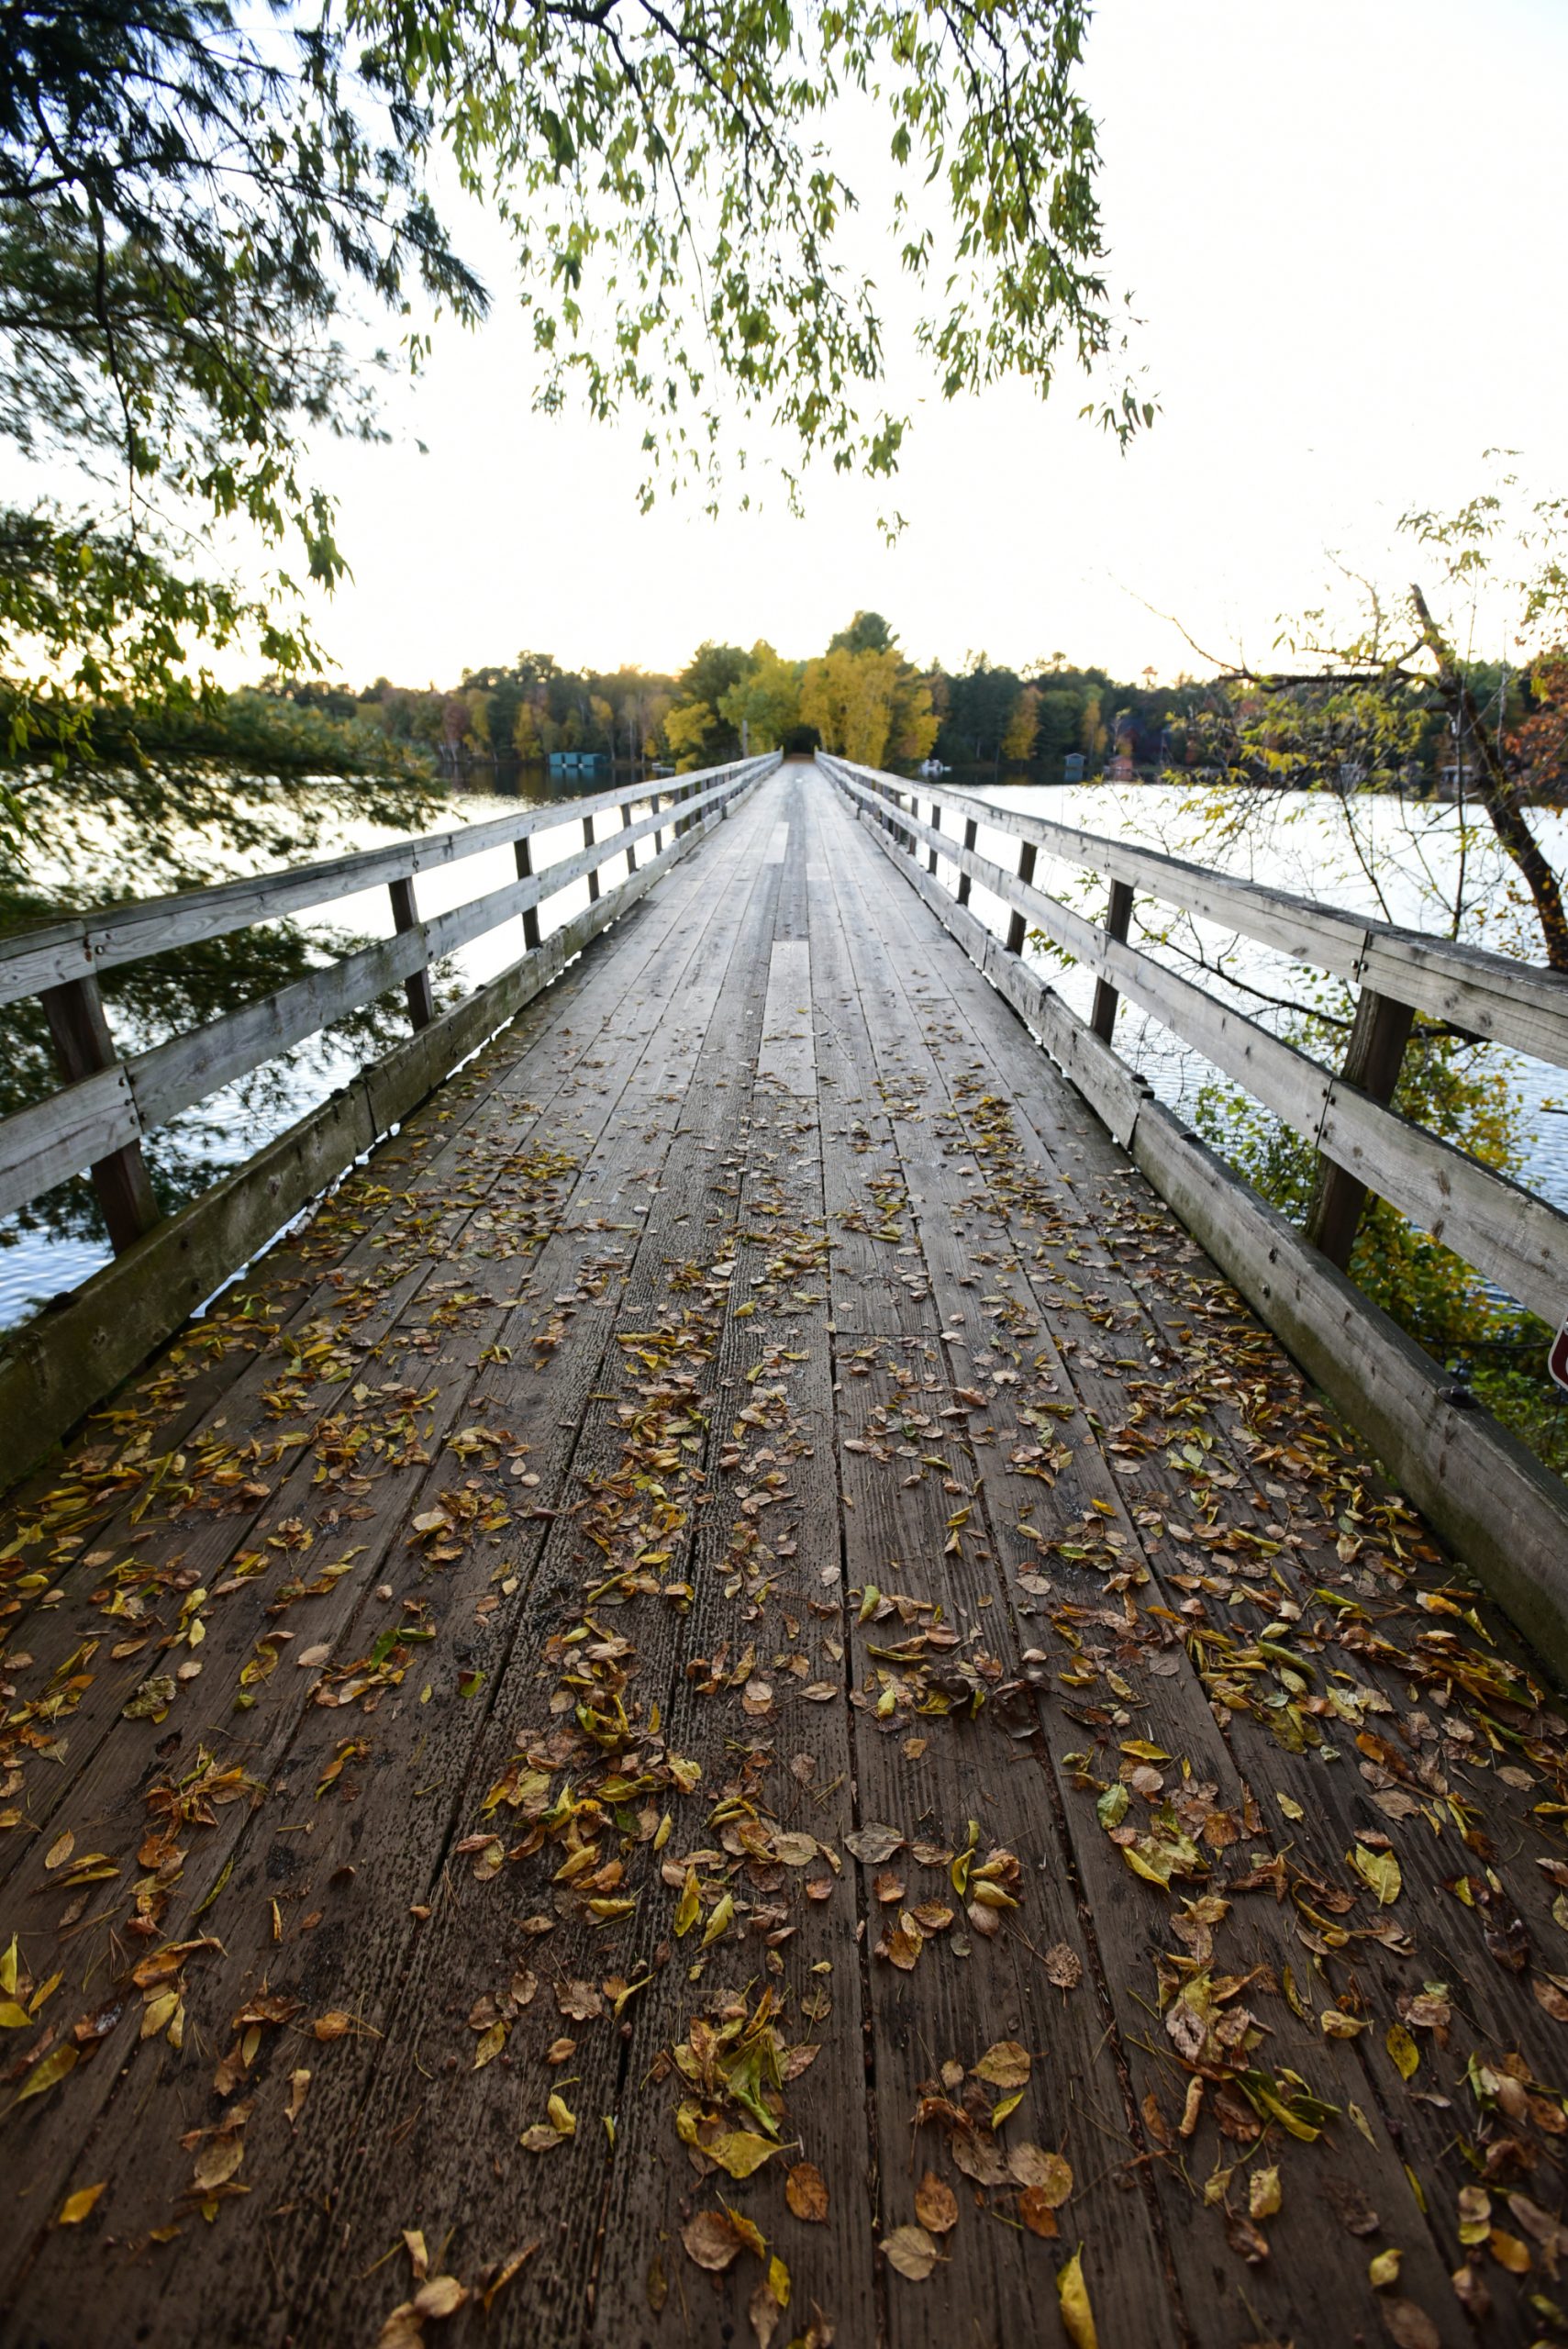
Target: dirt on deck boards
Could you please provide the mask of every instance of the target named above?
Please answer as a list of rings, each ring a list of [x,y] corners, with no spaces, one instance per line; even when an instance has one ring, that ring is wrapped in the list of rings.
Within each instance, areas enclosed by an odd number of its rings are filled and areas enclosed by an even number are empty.
[[[1568,2122],[1568,1909],[1563,1719],[1503,1627],[1386,1490],[815,769],[784,768],[88,1428],[0,1528],[0,2340],[8,2344],[678,2344],[962,2345],[1530,2343],[1568,2333],[1561,2150]]]

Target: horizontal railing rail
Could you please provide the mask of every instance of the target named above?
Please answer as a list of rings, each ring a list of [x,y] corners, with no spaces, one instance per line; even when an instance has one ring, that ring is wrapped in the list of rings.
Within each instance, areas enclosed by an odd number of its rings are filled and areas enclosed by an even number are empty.
[[[1094,974],[1097,989],[1087,1031],[1110,1047],[1118,1003],[1124,995],[1213,1063],[1316,1148],[1319,1169],[1306,1234],[1341,1270],[1348,1263],[1366,1196],[1375,1192],[1554,1330],[1568,1308],[1568,1217],[1549,1202],[1412,1122],[1390,1106],[1415,1013],[1568,1067],[1568,979],[1535,966],[1365,919],[1275,889],[1212,874],[1177,859],[956,792],[917,792],[905,781],[826,755],[820,763],[856,806],[875,818],[917,873],[918,848],[927,850],[924,895],[943,859],[958,872],[954,907],[966,906],[975,882],[1011,910],[1004,952],[1020,957],[1031,927]],[[1128,940],[1136,891],[1157,900],[1244,934],[1294,960],[1349,980],[1359,991],[1345,1064],[1329,1069]],[[1099,925],[1038,885],[1034,873],[1041,851],[1081,872],[1097,873],[1112,884],[1106,918]],[[1022,841],[1017,871],[1008,871],[976,847],[980,828],[1014,834]],[[1128,1126],[1141,1084],[1128,1069],[1111,1126]],[[944,811],[962,818],[962,834],[942,829]]]
[[[428,969],[443,956],[520,917],[525,956],[540,949],[539,907],[585,879],[591,903],[600,900],[600,868],[624,855],[628,884],[638,872],[638,847],[648,840],[662,857],[667,830],[676,841],[727,806],[777,763],[772,754],[673,779],[523,810],[490,821],[158,899],[119,906],[0,941],[0,1003],[35,993],[43,998],[64,1084],[59,1091],[0,1121],[0,1213],[13,1212],[74,1173],[90,1169],[117,1253],[131,1247],[160,1219],[140,1145],[159,1126],[402,983],[416,1030],[436,1016]],[[395,932],[251,1003],[138,1052],[120,1055],[112,1040],[98,988],[99,972],[337,901],[380,885],[391,890]],[[508,844],[516,852],[517,878],[436,917],[420,918],[415,876]],[[581,822],[584,846],[536,874],[531,859],[534,835]],[[595,818],[618,810],[622,821],[596,837]]]

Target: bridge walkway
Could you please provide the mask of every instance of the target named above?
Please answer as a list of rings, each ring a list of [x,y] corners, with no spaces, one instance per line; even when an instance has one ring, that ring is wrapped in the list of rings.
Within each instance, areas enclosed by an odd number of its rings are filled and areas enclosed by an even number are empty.
[[[1568,1965],[1561,1838],[1563,1726],[1509,1641],[880,852],[820,772],[783,768],[11,1502],[0,1565],[13,1618],[0,1780],[0,2340],[7,2343],[670,2343],[1206,2344],[1556,2338]]]

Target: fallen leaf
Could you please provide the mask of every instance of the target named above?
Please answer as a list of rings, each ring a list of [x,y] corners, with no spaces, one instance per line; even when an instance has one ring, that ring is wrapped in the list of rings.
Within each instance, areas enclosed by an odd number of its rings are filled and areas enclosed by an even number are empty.
[[[902,2225],[881,2241],[880,2248],[891,2266],[906,2279],[919,2282],[929,2278],[940,2256],[939,2244],[923,2226]]]
[[[785,2195],[789,2209],[799,2220],[814,2222],[825,2221],[828,2216],[829,2202],[828,2189],[819,2169],[813,2163],[803,2161],[791,2167],[785,2177]]]
[[[1045,2239],[1054,2239],[1060,2232],[1054,2209],[1039,2188],[1029,2187],[1023,2189],[1018,2198],[1018,2214],[1023,2225],[1037,2236]]]
[[[682,2242],[688,2254],[696,2265],[713,2273],[727,2269],[741,2249],[741,2238],[729,2214],[722,2210],[706,2210],[697,2212],[682,2229]]]
[[[960,2213],[958,2201],[951,2188],[929,2169],[924,2175],[916,2191],[915,2201],[916,2212],[920,2224],[933,2236],[944,2235],[956,2225]]]
[[[873,1823],[846,1834],[843,1841],[847,1849],[862,1865],[880,1865],[904,1846],[905,1838],[896,1828]]]
[[[1074,2349],[1098,2349],[1097,2335],[1087,2289],[1082,2274],[1081,2253],[1076,2253],[1057,2274],[1057,2286],[1063,2326]]]
[[[1350,1857],[1352,1865],[1375,1895],[1381,1906],[1390,1905],[1398,1898],[1402,1886],[1402,1876],[1397,1860],[1392,1852],[1374,1851],[1358,1842]]]
[[[1066,1990],[1076,1988],[1082,1980],[1083,1967],[1077,1954],[1065,1943],[1058,1943],[1046,1949],[1044,1962],[1048,1977],[1055,1987]]]
[[[66,2044],[58,2047],[41,2059],[27,2076],[15,2100],[17,2104],[47,2092],[67,2076],[79,2060],[79,2050],[73,2045]]]
[[[1012,2149],[1007,2157],[1008,2171],[1018,2184],[1040,2195],[1047,2208],[1059,2209],[1070,2197],[1073,2189],[1073,2173],[1063,2154],[1027,2143]]]
[[[1436,2324],[1419,2305],[1407,2299],[1383,2299],[1379,2305],[1385,2327],[1398,2349],[1441,2349],[1441,2337]]]
[[[973,2075],[992,2086],[1005,2089],[1020,2088],[1028,2083],[1032,2066],[1032,2060],[1029,2053],[1018,2042],[1005,2041],[992,2044],[973,2066]]]
[[[1249,2177],[1249,2214],[1253,2221],[1276,2215],[1282,2207],[1282,2194],[1277,2165],[1253,2171]]]
[[[62,2226],[77,2225],[88,2216],[106,2189],[106,2180],[75,2191],[67,2197],[59,2212],[56,2223]]]
[[[1395,2022],[1389,2026],[1385,2034],[1385,2044],[1387,2051],[1402,2076],[1407,2080],[1412,2077],[1420,2062],[1420,2052],[1414,2039],[1402,2023]]]
[[[701,2150],[736,2180],[744,2180],[782,2150],[778,2145],[753,2132],[738,2131],[726,2132],[701,2146]]]

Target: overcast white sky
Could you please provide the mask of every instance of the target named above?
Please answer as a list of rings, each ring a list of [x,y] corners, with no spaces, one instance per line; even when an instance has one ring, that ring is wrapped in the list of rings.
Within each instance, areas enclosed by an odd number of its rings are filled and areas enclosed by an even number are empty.
[[[1103,196],[1116,282],[1137,297],[1140,352],[1162,413],[1126,458],[1079,416],[1080,386],[1064,377],[1047,407],[1018,387],[952,406],[921,406],[894,495],[909,526],[891,551],[875,529],[883,494],[825,475],[810,485],[806,520],[772,509],[709,521],[693,507],[636,512],[639,434],[531,414],[517,316],[497,283],[495,319],[478,336],[448,335],[404,416],[429,450],[335,451],[329,465],[354,577],[322,618],[340,674],[425,684],[534,648],[567,662],[678,667],[705,636],[810,654],[862,605],[884,611],[914,657],[959,663],[972,649],[1018,665],[1058,650],[1124,674],[1195,666],[1173,630],[1139,602],[1178,612],[1193,634],[1222,653],[1267,648],[1278,613],[1313,601],[1330,546],[1374,555],[1406,507],[1456,501],[1479,484],[1487,446],[1514,446],[1540,485],[1568,491],[1568,310],[1556,295],[1568,167],[1568,0],[1104,0],[1090,39],[1088,88],[1103,127]],[[895,372],[894,400],[919,395],[913,367]]]

